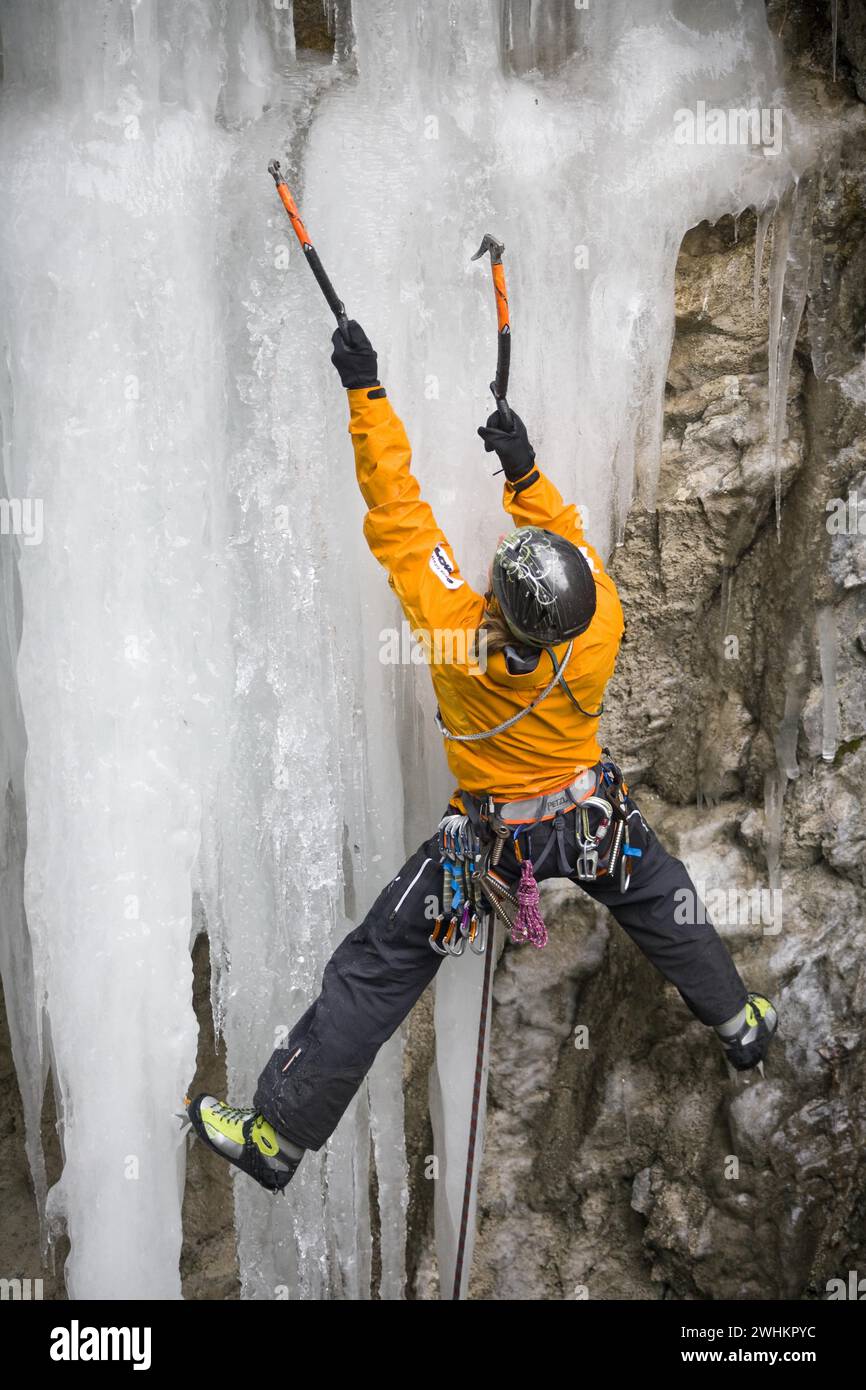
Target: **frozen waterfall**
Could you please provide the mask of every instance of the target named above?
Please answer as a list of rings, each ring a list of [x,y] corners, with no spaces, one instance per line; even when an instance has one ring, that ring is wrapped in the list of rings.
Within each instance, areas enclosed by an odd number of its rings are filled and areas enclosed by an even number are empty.
[[[794,257],[796,182],[812,155],[794,120],[743,141],[700,138],[707,108],[767,112],[786,105],[760,0],[610,0],[602,6],[523,0],[329,0],[334,54],[296,50],[291,5],[270,0],[5,0],[0,9],[4,58],[2,125],[3,466],[6,497],[39,503],[42,535],[1,535],[3,592],[4,978],[37,1187],[41,1096],[49,1060],[58,1099],[65,1167],[47,1210],[69,1230],[68,1288],[74,1298],[178,1297],[184,1152],[174,1114],[196,1067],[190,948],[198,896],[210,936],[215,1016],[227,1043],[230,1100],[248,1104],[259,1069],[314,993],[328,954],[443,811],[449,788],[424,667],[384,664],[382,634],[402,621],[384,576],[365,549],[341,389],[329,361],[331,323],[266,174],[278,156],[339,292],[379,349],[381,374],[414,442],[416,470],[471,582],[481,584],[504,514],[474,429],[487,415],[495,349],[489,277],[468,259],[488,229],[505,241],[514,337],[511,395],[550,474],[584,506],[592,540],[609,550],[634,498],[651,503],[658,463],[677,247],[689,226],[746,208],[783,211],[785,256]],[[370,1162],[376,1166],[382,1298],[403,1297],[406,1185],[399,1037],[392,1039],[327,1149],[305,1160],[285,1202],[239,1180],[234,1191],[244,1297],[355,1298],[371,1296]],[[466,1158],[465,1068],[473,1066],[476,1017],[454,1005],[475,995],[466,957],[439,972],[436,1151],[451,1179],[437,1215],[443,1265],[453,1244],[453,1175]],[[780,440],[801,278],[784,313],[785,264],[775,269],[773,440]]]

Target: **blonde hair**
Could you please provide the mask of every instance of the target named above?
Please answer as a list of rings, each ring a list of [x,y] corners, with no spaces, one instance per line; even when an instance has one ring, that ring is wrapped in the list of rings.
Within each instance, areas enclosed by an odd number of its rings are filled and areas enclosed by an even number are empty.
[[[491,589],[485,595],[485,611],[479,630],[485,632],[486,651],[491,652],[502,651],[507,645],[512,644],[517,640],[506,622],[497,598]]]

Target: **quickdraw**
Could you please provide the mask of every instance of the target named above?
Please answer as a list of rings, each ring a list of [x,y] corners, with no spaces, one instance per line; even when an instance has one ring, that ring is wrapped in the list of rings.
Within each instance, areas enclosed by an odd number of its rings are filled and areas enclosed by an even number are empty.
[[[473,954],[484,955],[488,945],[489,913],[480,896],[480,873],[484,852],[467,816],[455,814],[444,817],[439,827],[439,846],[443,870],[443,891],[442,910],[437,916],[428,941],[433,951],[443,956],[460,957],[468,944]]]
[[[576,865],[576,871],[578,878],[586,880],[594,880],[598,877],[599,857],[599,847],[607,836],[614,814],[612,804],[604,798],[594,796],[586,798],[576,809],[576,841],[578,851]],[[595,830],[592,830],[589,812],[591,806],[601,811],[601,818]]]
[[[631,845],[628,822],[630,815],[627,806],[627,785],[619,768],[607,748],[602,748],[602,781],[608,793],[613,811],[617,821],[613,841],[605,871],[612,878],[619,863],[619,884],[621,892],[627,892],[636,859],[642,858],[642,850]]]

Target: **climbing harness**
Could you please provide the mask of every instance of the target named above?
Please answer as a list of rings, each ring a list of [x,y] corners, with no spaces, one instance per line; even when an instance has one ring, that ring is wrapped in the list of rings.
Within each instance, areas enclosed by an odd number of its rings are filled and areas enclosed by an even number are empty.
[[[572,782],[562,789],[511,802],[498,803],[491,797],[487,799],[488,813],[512,828],[516,826],[521,827],[552,819],[558,811],[569,811],[597,790],[599,775],[598,767],[589,767],[581,770]]]
[[[631,843],[629,821],[641,812],[628,807],[626,782],[606,748],[598,765],[581,771],[566,788],[517,801],[497,802],[493,795],[481,798],[462,790],[460,795],[468,814],[445,816],[439,830],[444,866],[443,913],[436,923],[429,943],[442,954],[462,954],[481,894],[508,931],[512,942],[542,948],[549,940],[540,910],[540,897],[536,873],[555,848],[560,873],[590,884],[604,877],[616,882],[621,892],[627,892],[635,865],[644,851]],[[520,868],[518,884],[507,881],[497,869],[505,842],[511,839]],[[540,824],[550,824],[549,836],[534,863],[530,856],[531,834]],[[566,842],[573,834],[577,852],[573,868]],[[570,829],[568,816],[574,814]]]

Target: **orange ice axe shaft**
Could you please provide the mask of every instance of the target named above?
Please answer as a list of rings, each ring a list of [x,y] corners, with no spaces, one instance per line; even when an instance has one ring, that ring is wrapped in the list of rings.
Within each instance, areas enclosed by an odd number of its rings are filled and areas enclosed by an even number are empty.
[[[347,328],[348,321],[344,304],[339,298],[329,278],[313,245],[292,195],[282,175],[279,160],[272,160],[267,167],[275,182],[278,195],[284,207],[310,267],[329,305],[337,320],[338,326],[345,339],[348,341]]]
[[[502,256],[505,246],[490,234],[486,234],[479,249],[471,259],[476,260],[490,252],[492,276],[497,316],[497,363],[495,379],[490,385],[503,428],[508,430],[512,429],[512,415],[506,399],[508,385],[510,364],[511,338],[508,301]]]

